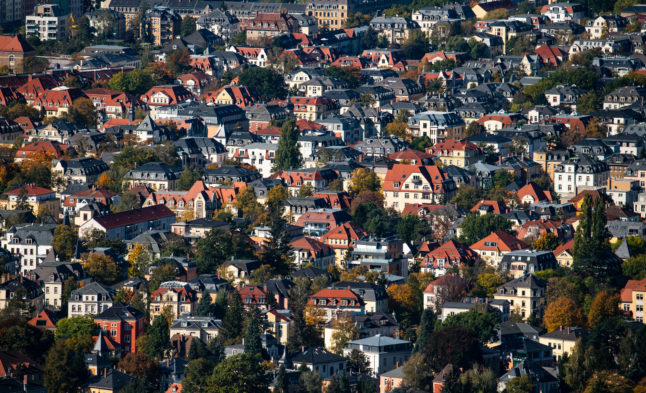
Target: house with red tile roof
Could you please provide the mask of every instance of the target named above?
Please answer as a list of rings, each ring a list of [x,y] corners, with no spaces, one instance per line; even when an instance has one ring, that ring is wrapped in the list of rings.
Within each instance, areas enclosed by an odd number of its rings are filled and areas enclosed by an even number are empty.
[[[94,322],[101,331],[100,336],[105,335],[112,341],[117,344],[123,352],[120,356],[129,353],[133,353],[137,351],[136,343],[138,338],[144,336],[146,324],[146,318],[145,314],[129,305],[121,303],[115,303],[113,306],[94,317]]]
[[[6,192],[5,194],[9,198],[6,200],[0,200],[0,205],[5,209],[12,210],[16,210],[21,202],[24,202],[28,204],[34,215],[37,215],[42,212],[48,212],[54,217],[58,217],[60,209],[60,201],[56,196],[56,191],[47,188],[31,185],[26,185]]]
[[[53,311],[48,308],[41,310],[38,315],[29,320],[27,323],[35,327],[52,331],[56,330],[56,323],[58,319]]]
[[[457,64],[465,60],[466,60],[466,55],[462,53],[449,52],[439,51],[434,52],[425,54],[420,61],[421,62],[425,61],[430,64],[433,64],[440,61],[453,60]]]
[[[554,200],[552,195],[550,191],[543,190],[543,189],[533,182],[529,182],[529,183],[519,189],[516,193],[516,195],[521,204],[528,205],[540,202],[551,202]]]
[[[121,239],[122,240],[129,240],[144,232],[151,230],[161,230],[170,231],[170,225],[176,221],[175,213],[163,205],[156,205],[118,213],[115,213],[93,218],[89,221],[79,227],[79,237],[82,238],[94,230],[98,230],[105,233],[107,238],[111,240]]]
[[[370,62],[366,58],[358,57],[342,56],[337,59],[331,64],[332,66],[343,67],[350,67],[360,69],[364,69],[370,67]]]
[[[322,242],[313,238],[307,237],[301,237],[301,238],[294,240],[289,243],[293,257],[294,257],[293,262],[298,269],[302,268],[304,264],[311,264],[315,267],[327,271],[327,267],[335,263],[335,253],[333,248]]]
[[[176,81],[186,89],[193,94],[197,96],[201,94],[203,88],[216,79],[213,76],[208,74],[201,71],[194,71],[190,73],[183,74],[177,77]]]
[[[46,116],[59,117],[68,112],[69,109],[78,98],[88,98],[82,90],[75,88],[66,88],[61,87],[43,91],[36,97],[34,99],[32,104],[35,108],[45,112]]]
[[[624,315],[638,322],[644,322],[644,312],[643,301],[646,294],[646,278],[639,280],[628,280],[625,286],[620,293],[620,302],[619,306]]]
[[[31,136],[36,134],[37,126],[40,123],[32,121],[29,117],[25,116],[15,117],[14,122],[20,126],[26,139],[27,139]]]
[[[534,241],[544,234],[551,233],[558,237],[560,239],[569,239],[573,234],[573,230],[571,225],[562,223],[563,222],[542,218],[537,220],[527,221],[516,229],[516,235],[518,239],[526,239]]]
[[[162,190],[149,193],[142,206],[147,207],[160,205],[164,205],[174,212],[177,217],[178,221],[212,217],[215,210],[221,209],[224,205],[235,203],[235,199],[241,188],[244,188],[244,183],[237,183],[232,186],[226,186],[208,187],[203,180],[197,180],[188,191],[168,191]]]
[[[28,81],[19,87],[17,88],[17,92],[21,94],[25,99],[28,104],[33,104],[34,100],[39,97],[42,93],[46,91],[54,88],[59,85],[52,78],[46,77],[35,77],[33,78],[30,76]]]
[[[555,46],[545,44],[535,48],[534,52],[539,58],[541,62],[545,65],[549,65],[557,67],[568,59],[568,53]]]
[[[329,114],[333,113],[334,110],[338,108],[338,104],[334,101],[323,97],[290,97],[289,102],[292,106],[292,110],[294,115],[297,119],[301,119],[313,121],[319,120]]]
[[[452,139],[445,139],[426,149],[426,152],[431,155],[440,159],[440,160],[445,166],[452,165],[462,168],[468,167],[484,158],[484,154],[481,148],[477,145],[471,142]]]
[[[553,252],[558,263],[562,267],[566,267],[570,268],[573,264],[573,251],[572,251],[574,244],[574,239],[571,240],[557,247]]]
[[[268,309],[272,295],[267,289],[261,286],[253,285],[243,285],[237,290],[241,298],[244,308],[248,310],[252,308],[255,308],[261,311],[265,311]]]
[[[568,129],[582,133],[586,130],[587,126],[590,122],[592,120],[592,116],[588,115],[570,114],[571,115],[563,114],[559,114],[551,116],[547,119],[547,123],[552,124],[564,124]]]
[[[226,50],[229,52],[233,52],[238,54],[245,58],[249,64],[254,65],[260,67],[265,67],[267,64],[268,57],[267,53],[264,48],[260,47],[251,47],[235,46],[231,45]]]
[[[24,59],[33,55],[33,49],[23,37],[19,35],[12,36],[4,35],[0,35],[0,67],[7,67],[11,73],[19,74],[24,72],[23,65]],[[22,15],[22,8],[20,11],[16,11]],[[6,11],[10,12],[9,9]]]
[[[295,225],[303,227],[303,233],[312,236],[320,236],[326,233],[332,228],[337,227],[347,222],[351,221],[351,216],[346,211],[338,209],[317,209],[308,211],[303,214],[296,220]]]
[[[21,162],[35,154],[45,153],[56,159],[60,159],[72,148],[68,145],[53,141],[35,141],[22,146],[16,153],[15,158],[16,162]]]
[[[235,105],[242,108],[247,107],[261,100],[260,96],[253,87],[239,86],[225,86],[213,92],[209,92],[201,96],[200,99],[208,103],[223,105]]]
[[[131,94],[103,88],[94,88],[90,89],[84,90],[85,95],[92,100],[94,105],[97,110],[104,113],[108,119],[119,118],[125,118],[131,109],[133,113],[137,109],[146,109],[146,104],[137,97]]]
[[[348,193],[344,191],[335,191],[325,190],[323,191],[315,192],[312,197],[324,199],[327,204],[329,208],[336,209],[349,209],[352,201],[352,197]]]
[[[487,114],[478,120],[478,123],[485,127],[487,131],[492,131],[510,127],[514,126],[520,121],[525,119],[520,113],[511,113],[501,112],[499,113],[493,113]]]
[[[477,253],[489,265],[497,268],[504,255],[512,251],[514,251],[529,248],[527,244],[508,233],[502,231],[492,232],[492,233],[479,241],[470,246],[470,248]]]
[[[157,317],[161,316],[166,309],[170,309],[172,315],[175,319],[182,314],[187,313],[192,314],[197,303],[197,293],[186,283],[172,281],[163,283],[161,287],[151,293],[150,300],[150,313],[151,323]]]
[[[429,283],[423,292],[423,305],[424,309],[431,309],[437,312],[441,309],[442,305],[445,301],[455,301],[461,299],[467,292],[470,287],[469,281],[455,274],[446,274],[441,277]]]
[[[507,213],[507,208],[501,203],[497,201],[491,200],[481,200],[476,203],[476,205],[471,208],[470,212],[477,212],[482,215],[490,213],[494,214],[498,214],[498,215]]]
[[[19,102],[24,101],[24,98],[18,93],[14,90],[10,88],[6,87],[0,87],[0,105],[4,106],[8,106],[11,102]]]
[[[359,313],[364,311],[364,304],[360,297],[355,294],[350,288],[342,289],[331,289],[327,288],[321,290],[310,296],[307,304],[324,311],[323,322],[327,323],[346,313]]]
[[[392,153],[387,156],[390,159],[402,164],[425,165],[433,165],[433,155],[413,149],[407,147],[407,149]]]
[[[460,268],[466,265],[472,265],[479,259],[479,255],[472,250],[465,244],[451,240],[428,252],[422,257],[420,266],[422,272],[430,272],[436,277],[444,276],[449,268]]]
[[[350,222],[346,222],[338,226],[332,228],[324,234],[320,236],[320,241],[328,245],[334,249],[335,255],[335,261],[338,266],[341,266],[347,252],[353,248],[357,241],[365,237],[366,233],[360,228]]]
[[[193,94],[181,85],[163,85],[161,86],[155,86],[150,89],[140,97],[142,101],[148,105],[154,113],[155,108],[176,105],[194,97]]]
[[[421,218],[426,216],[436,210],[443,208],[445,205],[429,203],[407,203],[402,211],[402,216],[409,214],[416,215]]]
[[[444,172],[439,167],[431,165],[415,165],[395,164],[392,168],[387,171],[383,186],[383,190],[385,199],[384,203],[385,207],[391,207],[401,212],[407,203],[435,203],[439,204],[452,199],[455,194],[457,189],[453,180]]]
[[[87,189],[66,197],[63,202],[63,213],[68,212],[71,217],[76,216],[81,208],[93,203],[99,203],[108,207],[115,204],[118,194],[106,189],[98,189],[94,187],[93,188]],[[86,217],[78,226],[90,219]]]
[[[27,392],[36,390],[27,389],[34,384],[43,386],[44,378],[44,368],[38,363],[22,353],[15,350],[0,350],[0,378],[5,379],[9,379],[13,378],[18,379],[19,386],[19,390]],[[23,381],[27,383],[22,385]],[[9,391],[13,391],[8,387]]]
[[[282,170],[275,173],[271,176],[272,178],[281,179],[288,188],[288,190],[291,194],[296,195],[301,186],[306,184],[311,185],[314,191],[321,191],[327,188],[330,182],[338,178],[337,173],[332,170],[323,168],[300,168],[302,169]]]

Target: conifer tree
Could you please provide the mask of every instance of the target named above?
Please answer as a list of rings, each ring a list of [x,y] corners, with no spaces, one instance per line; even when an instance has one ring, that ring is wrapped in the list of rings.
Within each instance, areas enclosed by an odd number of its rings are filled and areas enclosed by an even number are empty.
[[[289,387],[285,366],[281,364],[277,375],[276,382],[274,389],[274,393],[288,393],[289,391]]]
[[[249,322],[245,333],[244,344],[244,352],[253,355],[262,355],[262,347],[260,338],[259,334],[260,330],[257,318],[254,316],[252,316]]]
[[[279,139],[275,156],[274,171],[285,170],[292,168],[299,168],[302,163],[302,159],[300,151],[298,148],[298,141],[299,131],[293,119],[289,118],[283,124],[281,130],[281,135]]]
[[[205,290],[201,296],[200,301],[199,301],[195,310],[195,316],[209,316],[214,314],[214,307],[211,301],[211,297]]]
[[[227,308],[222,323],[223,332],[225,339],[233,339],[240,336],[242,328],[242,322],[243,308],[239,293],[237,291],[233,291],[227,301]]]
[[[417,334],[417,338],[413,348],[413,353],[425,351],[424,350],[429,337],[432,333],[434,329],[436,320],[435,314],[432,310],[427,308],[422,313],[420,325],[419,330]]]

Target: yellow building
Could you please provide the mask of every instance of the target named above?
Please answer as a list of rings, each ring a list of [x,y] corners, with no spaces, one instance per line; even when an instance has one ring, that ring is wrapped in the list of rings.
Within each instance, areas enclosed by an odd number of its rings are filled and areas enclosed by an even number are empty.
[[[41,187],[28,185],[6,192],[8,200],[0,201],[0,207],[9,210],[19,210],[30,209],[34,215],[43,214],[47,213],[53,217],[58,218],[60,207],[60,202],[56,195],[55,191]]]
[[[533,153],[533,161],[541,165],[541,167],[545,173],[547,173],[552,181],[554,180],[554,173],[558,165],[562,163],[567,160],[571,156],[567,150],[552,150],[550,151],[540,150]]]
[[[554,254],[557,261],[560,267],[572,267],[573,263],[573,254],[572,250],[574,242],[574,240],[570,240],[570,241],[558,247],[554,250]]]
[[[625,315],[638,322],[644,322],[644,298],[646,294],[646,278],[641,280],[628,280],[625,287],[621,290],[620,308],[624,313]]]
[[[483,153],[481,148],[475,144],[467,141],[461,141],[453,139],[446,139],[427,149],[428,153],[437,157],[438,157],[445,166],[452,165],[462,168],[465,168],[479,161],[483,158]]]
[[[314,0],[312,1],[308,1],[306,8],[307,15],[315,17],[319,28],[328,27],[331,29],[339,29],[343,27],[347,19],[352,7],[352,0]]]
[[[173,40],[176,36],[180,34],[182,20],[180,16],[171,9],[163,7],[156,7],[146,11],[140,23],[140,39],[157,46],[161,46],[167,42]]]

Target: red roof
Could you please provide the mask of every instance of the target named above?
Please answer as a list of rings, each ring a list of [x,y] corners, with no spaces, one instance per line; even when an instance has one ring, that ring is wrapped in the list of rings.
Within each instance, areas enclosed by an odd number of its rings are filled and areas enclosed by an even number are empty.
[[[476,250],[503,251],[507,252],[524,249],[529,247],[527,244],[508,233],[503,231],[498,231],[492,233],[479,241],[470,246],[471,249]]]
[[[359,240],[365,236],[364,231],[350,222],[345,223],[331,229],[320,237],[320,240],[334,248],[341,248],[345,249],[350,248],[353,241]],[[332,239],[339,240],[345,240],[349,243],[345,245],[339,244],[335,244],[331,241]]]
[[[545,201],[553,201],[553,198],[550,192],[544,190],[534,183],[530,182],[518,190],[516,194],[519,200],[522,200],[525,196],[529,195],[534,198],[534,202]]]
[[[16,152],[16,158],[25,158],[30,156],[36,153],[42,152],[51,153],[54,158],[60,158],[69,147],[68,145],[61,144],[57,142],[47,141],[36,141],[25,145]]]
[[[315,239],[307,237],[302,237],[289,243],[289,246],[293,249],[304,251],[308,251],[312,257],[316,258],[322,252],[327,252],[329,256],[332,252],[332,248],[324,243]]]
[[[573,239],[562,245],[559,245],[553,252],[553,253],[556,257],[565,251],[569,251],[571,254],[571,251],[574,245],[574,239]]]
[[[455,140],[453,139],[447,139],[437,143],[433,146],[427,148],[427,153],[434,155],[444,155],[453,152],[454,150],[463,151],[469,150],[474,151],[481,151],[481,148],[472,142]]]
[[[462,286],[467,287],[469,283],[468,281],[458,275],[452,274],[447,274],[429,283],[423,292],[434,292],[434,287],[444,287],[453,286],[458,287]]]
[[[175,217],[175,213],[174,213],[164,205],[157,205],[149,207],[141,208],[94,218],[95,221],[105,229],[111,229],[153,220],[170,217]]]
[[[14,36],[8,36],[2,35],[0,38],[0,51],[7,52],[13,52],[22,53],[32,51],[33,49],[22,37],[18,35]]]
[[[52,330],[56,328],[56,323],[58,319],[52,311],[47,308],[41,311],[38,315],[31,319],[28,323],[33,326],[39,328],[50,329]]]
[[[55,193],[55,191],[42,187],[29,185],[27,185],[12,190],[5,193],[8,195],[18,195],[24,192],[28,196],[35,196],[44,195],[48,194]]]
[[[640,280],[628,280],[625,286],[621,291],[621,302],[632,302],[632,292],[633,290],[642,292],[646,291],[646,278]]]
[[[408,214],[422,216],[426,215],[435,210],[442,209],[445,205],[441,205],[429,203],[425,204],[413,203],[407,203],[404,207],[402,212],[402,216]]]
[[[360,301],[359,297],[350,289],[322,289],[317,292],[310,297],[309,303],[311,303],[313,298],[320,299],[324,298],[327,299],[345,299],[354,300],[358,303]]]
[[[413,149],[407,148],[407,149],[397,152],[389,154],[388,157],[390,159],[399,162],[406,161],[412,164],[422,165],[432,160],[432,155]]]
[[[491,212],[495,214],[506,214],[506,206],[502,205],[497,201],[493,200],[480,200],[476,205],[471,208],[470,212],[475,212],[479,210],[484,207],[485,208],[491,207]]]
[[[423,267],[428,267],[439,268],[440,266],[438,262],[441,260],[446,263],[445,267],[452,265],[462,266],[464,264],[468,264],[474,262],[478,259],[478,255],[466,245],[461,243],[451,240],[430,251],[424,256],[421,265]]]

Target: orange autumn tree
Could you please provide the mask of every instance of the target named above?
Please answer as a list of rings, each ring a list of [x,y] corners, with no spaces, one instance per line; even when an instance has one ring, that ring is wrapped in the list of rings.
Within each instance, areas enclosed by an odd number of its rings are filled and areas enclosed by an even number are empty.
[[[561,297],[548,304],[544,317],[544,323],[549,333],[556,330],[561,326],[566,326],[570,327],[577,326],[585,326],[585,320],[581,308],[571,299],[565,297]]]
[[[619,294],[612,295],[606,291],[600,291],[595,297],[590,307],[588,314],[588,323],[591,328],[607,318],[613,316],[618,315],[620,311],[619,306]]]

